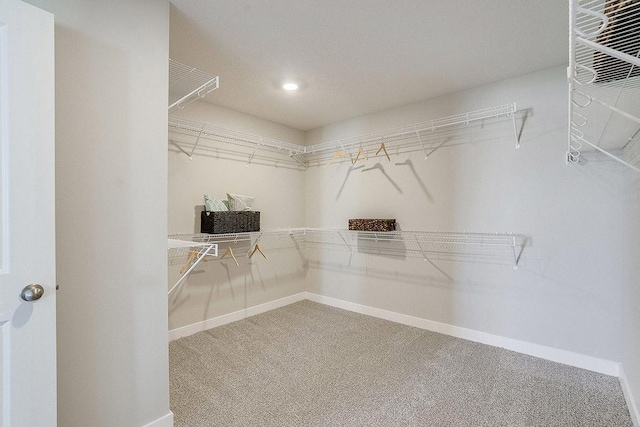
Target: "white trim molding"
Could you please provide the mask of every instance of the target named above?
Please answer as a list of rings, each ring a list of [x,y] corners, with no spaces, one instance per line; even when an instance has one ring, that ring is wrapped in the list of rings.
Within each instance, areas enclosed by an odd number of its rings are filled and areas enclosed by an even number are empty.
[[[143,426],[144,427],[173,427],[173,413],[170,411],[169,413]]]
[[[640,427],[640,412],[633,395],[628,380],[626,376],[622,365],[620,365],[620,371],[619,378],[621,386],[632,420],[634,427]]]
[[[620,372],[620,367],[618,362],[594,357],[573,352],[483,332],[394,312],[306,292],[306,298],[315,302],[411,326],[497,347],[503,348],[520,353],[608,375],[618,377]]]
[[[170,341],[202,331],[227,324],[282,307],[307,299],[311,301],[387,320],[492,346],[502,348],[524,354],[616,377],[620,376],[620,366],[619,362],[598,358],[591,356],[483,332],[403,314],[307,292],[301,292],[290,296],[206,320],[169,331],[169,337]]]
[[[250,307],[227,314],[178,328],[169,331],[169,341],[175,340],[195,333],[231,323],[240,320],[259,314],[289,305],[306,299],[306,292],[301,292],[296,294],[262,304]]]

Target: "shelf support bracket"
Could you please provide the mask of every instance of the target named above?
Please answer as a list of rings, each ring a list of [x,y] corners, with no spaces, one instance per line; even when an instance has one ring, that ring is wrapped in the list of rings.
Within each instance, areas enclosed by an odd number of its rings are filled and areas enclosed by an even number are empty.
[[[178,280],[168,292],[168,295],[170,295],[176,287],[182,283],[183,281],[198,264],[203,260],[205,256],[209,255],[209,251],[211,251],[215,246],[216,250],[211,254],[215,256],[217,255],[217,244],[212,244],[207,246],[205,250],[200,253],[198,257],[193,263],[182,275]]]
[[[196,148],[199,143],[201,137],[205,127],[205,124],[203,124],[199,132],[197,137],[190,154],[188,156],[190,160],[192,160],[192,156],[195,151]]]
[[[338,234],[347,247],[351,253],[352,254],[353,254],[353,250],[351,246],[347,241],[345,237],[343,236],[342,232],[338,231]]]
[[[515,143],[515,148],[518,149],[520,148],[519,134],[518,132],[516,120],[516,115],[514,111],[513,113],[511,113],[512,120],[514,132],[516,144]]]
[[[289,231],[289,235],[302,261],[303,265],[303,266],[307,267],[308,265],[308,261],[299,245],[299,244],[293,232]]]
[[[248,160],[248,161],[245,166],[247,167],[251,164],[252,160],[253,159],[256,152],[262,141],[262,138],[260,138],[260,139],[256,144],[253,151]]]
[[[424,155],[424,160],[427,160],[429,156],[429,154],[427,154],[426,149],[424,143],[416,126],[414,124],[414,129],[418,138],[419,141],[422,147]]]
[[[308,167],[308,164],[299,158],[299,154],[298,154],[291,151],[289,153],[289,157],[291,158],[301,165],[306,168]]]
[[[181,147],[180,146],[179,144],[173,141],[170,141],[170,144],[174,145],[177,149],[183,153],[188,157],[190,157],[190,156],[189,152],[188,152]]]

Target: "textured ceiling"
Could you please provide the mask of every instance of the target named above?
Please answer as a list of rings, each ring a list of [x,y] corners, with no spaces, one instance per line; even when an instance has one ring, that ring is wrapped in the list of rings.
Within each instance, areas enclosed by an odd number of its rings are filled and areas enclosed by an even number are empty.
[[[302,130],[308,130],[338,121],[438,96],[567,63],[568,59],[568,3],[560,0],[196,0],[172,0],[170,44],[170,58],[220,76],[221,88],[206,97],[208,102],[287,125]],[[285,92],[280,85],[289,78],[298,81],[302,88],[294,93]]]

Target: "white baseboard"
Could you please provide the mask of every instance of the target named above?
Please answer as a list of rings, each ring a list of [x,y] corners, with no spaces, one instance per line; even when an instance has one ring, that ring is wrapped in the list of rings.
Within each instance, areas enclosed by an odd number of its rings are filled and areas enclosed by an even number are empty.
[[[169,331],[169,341],[173,340],[269,311],[307,299],[319,303],[379,318],[468,340],[506,349],[520,353],[612,376],[620,377],[620,363],[613,361],[594,357],[573,352],[483,332],[376,308],[307,292],[302,292],[287,297],[182,327]]]
[[[372,307],[311,293],[306,291],[306,298],[315,302],[411,326],[460,338],[501,348],[588,370],[612,376],[619,376],[620,367],[618,362],[598,358],[577,353],[505,337],[407,315]]]
[[[622,365],[621,364],[619,378],[621,386],[632,420],[635,427],[640,427],[640,412],[633,395]]]
[[[300,293],[241,310],[178,328],[169,331],[169,341],[194,334],[201,331],[224,325],[262,313],[289,305],[306,299],[306,292],[300,292]]]
[[[145,426],[142,427],[173,427],[173,413],[170,411],[169,413],[162,417],[145,425]]]

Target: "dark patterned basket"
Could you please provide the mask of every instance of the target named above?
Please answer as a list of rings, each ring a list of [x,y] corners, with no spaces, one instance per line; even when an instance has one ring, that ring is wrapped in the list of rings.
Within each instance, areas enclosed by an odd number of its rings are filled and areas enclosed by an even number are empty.
[[[349,230],[367,231],[384,232],[391,231],[395,231],[396,227],[396,219],[349,219]]]
[[[201,214],[201,233],[216,234],[232,233],[260,231],[260,211],[221,211],[207,212],[203,211]]]

